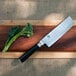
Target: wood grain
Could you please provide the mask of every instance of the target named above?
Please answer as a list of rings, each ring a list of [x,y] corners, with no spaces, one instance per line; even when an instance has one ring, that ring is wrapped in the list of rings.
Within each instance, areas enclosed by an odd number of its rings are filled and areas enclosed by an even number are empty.
[[[0,20],[0,25],[9,26],[14,26],[19,25],[23,26],[27,23],[29,22],[33,25],[37,26],[41,26],[41,25],[45,26],[49,25],[47,26],[56,26],[57,25],[62,21],[64,20]],[[76,26],[76,20],[74,20],[74,26]]]
[[[23,37],[18,38],[9,49],[8,52],[22,52],[26,51],[37,43],[38,43],[40,39],[41,39],[49,32],[54,28],[57,26],[44,26],[40,25],[42,26],[33,26],[34,28],[34,32],[35,32],[33,36],[29,38]],[[75,37],[76,33],[76,26],[75,26],[70,30],[59,40],[52,46],[49,48],[45,46],[41,47],[38,51],[43,51],[58,52],[76,52],[76,35]],[[14,27],[12,26],[0,26],[0,52],[4,46],[6,39],[7,41],[8,35],[8,31],[9,31],[11,27]]]
[[[26,51],[30,48],[35,44],[44,36],[55,27],[58,25],[56,24],[58,24],[63,20],[57,20],[54,22],[47,22],[49,21],[44,22],[44,20],[0,20],[0,22],[3,22],[1,23],[0,24],[0,58],[18,58],[20,56]],[[48,48],[45,46],[44,46],[35,52],[30,58],[76,58],[76,20],[74,20],[74,27],[59,40],[55,43],[52,47]],[[7,39],[8,35],[8,31],[9,31],[11,27],[18,25],[24,26],[27,22],[29,22],[33,24],[34,26],[35,35],[28,39],[23,37],[19,38],[11,47],[7,53],[3,53],[1,52],[4,46],[5,42]],[[29,42],[30,40],[30,44]],[[29,48],[28,46],[29,44]],[[21,45],[23,46],[20,46]]]
[[[31,54],[30,58],[76,58],[76,52],[48,52],[50,51],[46,52],[40,52],[39,51],[35,52],[32,56]],[[25,52],[14,52],[10,53],[12,52],[9,52],[5,53],[0,53],[0,58],[18,58]]]

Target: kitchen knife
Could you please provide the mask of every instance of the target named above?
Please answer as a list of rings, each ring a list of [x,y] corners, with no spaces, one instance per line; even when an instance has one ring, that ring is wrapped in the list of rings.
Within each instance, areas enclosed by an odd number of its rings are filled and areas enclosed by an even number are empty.
[[[26,52],[20,57],[19,58],[18,60],[21,62],[23,62],[27,59],[39,48],[45,44],[46,46],[50,47],[51,46],[58,40],[69,30],[70,30],[73,25],[73,21],[71,17],[70,16],[68,17],[54,29],[43,38],[39,41],[40,42],[35,45],[30,49]]]

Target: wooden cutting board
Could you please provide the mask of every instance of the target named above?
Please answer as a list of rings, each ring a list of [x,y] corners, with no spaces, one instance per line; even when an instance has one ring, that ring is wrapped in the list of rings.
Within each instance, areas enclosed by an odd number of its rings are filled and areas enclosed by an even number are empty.
[[[25,52],[29,49],[34,45],[41,39],[49,32],[57,26],[57,24],[61,21],[57,21],[56,23],[47,24],[49,23],[43,24],[43,21],[35,20],[27,21],[29,20],[24,21],[26,20],[21,21],[23,20],[12,20],[14,21],[9,20],[5,20],[4,23],[0,24],[0,58],[18,58],[21,54]],[[69,56],[73,58],[74,58],[76,57],[75,53],[76,55],[75,51],[76,53],[76,35],[75,37],[76,33],[76,26],[74,25],[71,30],[70,30],[59,40],[52,46],[49,48],[45,46],[44,46],[37,50],[38,51],[31,56],[33,58],[68,58]],[[9,48],[8,52],[3,54],[2,51],[3,48],[6,40],[7,40],[8,36],[8,33],[11,27],[18,25],[21,25],[23,27],[27,22],[31,22],[29,23],[33,24],[34,31],[34,35],[33,36],[29,38],[21,37],[19,39],[18,38],[14,44],[13,42],[13,45]],[[70,56],[72,55],[74,54],[74,56]]]

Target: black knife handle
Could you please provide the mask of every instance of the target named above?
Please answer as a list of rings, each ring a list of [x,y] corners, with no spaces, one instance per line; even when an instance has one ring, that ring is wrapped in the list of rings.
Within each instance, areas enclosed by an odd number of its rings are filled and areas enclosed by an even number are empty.
[[[37,44],[34,46],[22,55],[19,59],[22,63],[23,62],[29,58],[39,47]]]

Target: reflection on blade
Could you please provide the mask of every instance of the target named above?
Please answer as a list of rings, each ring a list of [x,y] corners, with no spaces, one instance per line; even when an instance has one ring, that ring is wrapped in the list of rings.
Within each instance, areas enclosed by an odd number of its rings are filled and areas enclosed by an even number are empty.
[[[73,25],[73,19],[72,21],[71,17],[66,18],[61,24],[60,24],[53,30],[42,39],[41,42],[45,44],[49,47],[52,45],[58,40],[70,29],[71,29],[71,28]]]

